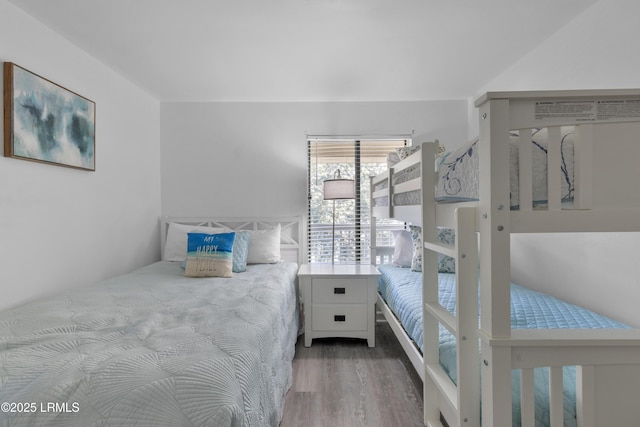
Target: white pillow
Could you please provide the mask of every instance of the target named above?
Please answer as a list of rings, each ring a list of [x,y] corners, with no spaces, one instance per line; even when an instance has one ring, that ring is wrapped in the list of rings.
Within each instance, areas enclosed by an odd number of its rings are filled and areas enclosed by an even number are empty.
[[[213,234],[230,231],[224,228],[219,228],[204,226],[200,226],[180,224],[171,222],[169,225],[162,259],[166,261],[185,261],[187,254],[187,250],[188,232],[200,232],[209,234]]]
[[[247,262],[249,264],[275,263],[280,261],[281,227],[279,223],[274,229],[268,230],[253,230],[249,231],[249,245]]]
[[[394,236],[395,244],[392,265],[400,267],[411,267],[414,249],[411,234],[408,230],[393,230],[392,232]]]

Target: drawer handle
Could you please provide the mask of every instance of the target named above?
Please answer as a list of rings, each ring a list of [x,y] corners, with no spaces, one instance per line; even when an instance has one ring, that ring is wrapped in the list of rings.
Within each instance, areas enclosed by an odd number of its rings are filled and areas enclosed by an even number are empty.
[[[334,288],[334,294],[345,294],[346,292],[346,288],[342,287],[338,288]]]
[[[334,315],[334,321],[337,322],[345,322],[346,320],[346,316],[344,315]]]

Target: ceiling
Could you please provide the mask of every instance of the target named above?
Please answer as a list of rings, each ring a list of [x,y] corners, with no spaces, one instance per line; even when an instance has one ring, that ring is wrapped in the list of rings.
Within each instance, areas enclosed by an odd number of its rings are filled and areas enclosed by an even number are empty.
[[[35,18],[161,101],[379,101],[457,99],[475,96],[480,88],[597,1],[589,0],[291,0],[8,0]]]

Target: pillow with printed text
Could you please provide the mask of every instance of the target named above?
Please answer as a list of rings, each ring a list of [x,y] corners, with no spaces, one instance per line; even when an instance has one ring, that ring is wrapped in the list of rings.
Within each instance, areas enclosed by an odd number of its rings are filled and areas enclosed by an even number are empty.
[[[231,277],[233,266],[233,246],[235,238],[235,232],[214,234],[196,233],[188,233],[187,254],[185,268],[185,276],[190,277]]]

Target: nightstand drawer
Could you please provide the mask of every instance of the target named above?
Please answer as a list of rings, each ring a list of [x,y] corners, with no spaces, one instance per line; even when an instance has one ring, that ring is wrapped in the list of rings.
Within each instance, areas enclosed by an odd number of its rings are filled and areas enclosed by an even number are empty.
[[[368,291],[366,279],[328,279],[314,278],[312,281],[312,298],[314,303],[366,303]]]
[[[314,304],[312,310],[312,329],[318,331],[367,331],[367,304]]]

